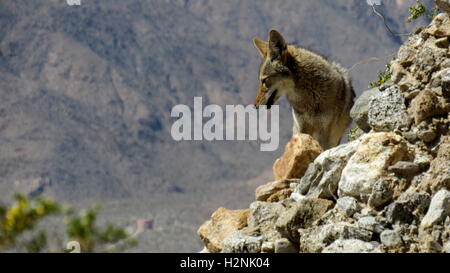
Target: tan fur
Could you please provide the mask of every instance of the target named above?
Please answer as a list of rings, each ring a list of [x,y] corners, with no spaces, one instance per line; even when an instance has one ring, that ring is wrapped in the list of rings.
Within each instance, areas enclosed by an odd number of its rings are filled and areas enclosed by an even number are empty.
[[[349,114],[355,95],[349,79],[345,70],[337,64],[331,63],[319,55],[305,49],[299,48],[286,44],[283,37],[275,30],[270,30],[269,35],[269,43],[257,38],[254,39],[254,44],[263,58],[260,70],[260,87],[255,102],[255,106],[265,105],[269,107],[283,95],[286,95],[289,102],[292,107],[294,120],[293,134],[300,133],[309,134],[319,142],[325,150],[338,145],[343,134],[351,120]]]

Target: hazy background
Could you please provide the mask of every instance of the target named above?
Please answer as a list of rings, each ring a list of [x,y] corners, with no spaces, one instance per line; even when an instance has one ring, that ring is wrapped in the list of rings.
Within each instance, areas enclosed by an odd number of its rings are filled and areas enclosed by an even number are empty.
[[[402,40],[389,34],[364,0],[243,0],[178,0],[174,1],[148,0],[82,0],[81,6],[68,6],[65,0],[0,0],[0,202],[8,202],[13,192],[21,192],[30,196],[41,194],[83,208],[98,203],[102,205],[101,219],[131,227],[138,218],[154,218],[155,227],[139,236],[140,244],[131,251],[162,252],[184,252],[199,251],[202,247],[196,233],[197,228],[219,206],[231,209],[247,207],[254,199],[254,188],[272,180],[271,165],[281,153],[291,134],[291,113],[285,99],[281,100],[280,125],[282,133],[279,150],[275,152],[260,152],[258,142],[243,141],[239,142],[174,142],[169,133],[174,120],[170,116],[171,107],[178,104],[193,105],[193,96],[202,96],[204,104],[249,104],[253,102],[258,84],[259,56],[251,41],[255,35],[266,39],[269,28],[277,28],[288,41],[315,51],[348,67],[366,58],[383,56],[393,53],[399,46]],[[392,28],[400,34],[414,30],[413,25],[405,23],[407,7],[416,1],[387,1],[378,9],[385,13]],[[363,92],[388,60],[359,66],[351,73],[357,94]]]

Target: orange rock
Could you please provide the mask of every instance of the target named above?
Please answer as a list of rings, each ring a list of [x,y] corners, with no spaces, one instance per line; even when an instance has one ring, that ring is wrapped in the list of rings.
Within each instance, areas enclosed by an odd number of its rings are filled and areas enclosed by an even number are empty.
[[[222,251],[222,242],[225,238],[228,235],[235,230],[239,230],[247,226],[247,220],[249,213],[249,209],[243,210],[230,210],[223,208],[219,208],[212,214],[211,219],[202,224],[197,232],[201,239],[210,253],[217,253]]]
[[[286,145],[284,153],[280,158],[276,160],[273,166],[273,172],[275,180],[280,180],[294,178],[301,178],[304,174],[308,166],[323,150],[317,141],[313,139],[310,135],[302,134],[295,134],[291,139]]]
[[[284,189],[285,189],[289,188],[290,184],[290,180],[280,180],[268,183],[264,185],[259,186],[256,190],[255,192],[255,196],[257,201],[265,201],[269,198],[274,194]]]

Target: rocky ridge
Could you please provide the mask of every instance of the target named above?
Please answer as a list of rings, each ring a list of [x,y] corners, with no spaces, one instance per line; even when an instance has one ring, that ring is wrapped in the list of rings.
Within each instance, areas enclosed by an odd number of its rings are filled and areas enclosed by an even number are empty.
[[[349,142],[325,151],[308,135],[295,135],[286,146],[283,156],[274,163],[273,170],[275,181],[256,188],[256,200],[246,210],[228,210],[220,207],[200,228],[198,233],[205,245],[203,252],[273,252],[277,253],[296,252],[450,252],[450,137],[449,133],[450,113],[450,18],[447,13],[437,15],[429,26],[417,30],[400,48],[396,57],[391,64],[391,79],[378,88],[366,91],[355,103],[352,113],[353,118],[360,128],[354,138]]]

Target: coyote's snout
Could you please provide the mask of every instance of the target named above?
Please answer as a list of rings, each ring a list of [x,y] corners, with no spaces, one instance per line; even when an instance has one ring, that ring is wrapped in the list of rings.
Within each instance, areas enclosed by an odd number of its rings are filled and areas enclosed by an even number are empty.
[[[287,45],[281,34],[275,30],[270,30],[268,43],[258,38],[253,39],[254,44],[262,57],[259,73],[260,85],[255,101],[255,106],[266,105],[269,109],[282,95],[286,95],[289,102],[292,107],[294,121],[293,134],[300,133],[309,134],[319,142],[324,149],[328,149],[337,145],[351,120],[349,114],[355,95],[346,71],[336,63],[330,63],[324,58],[308,50]]]

